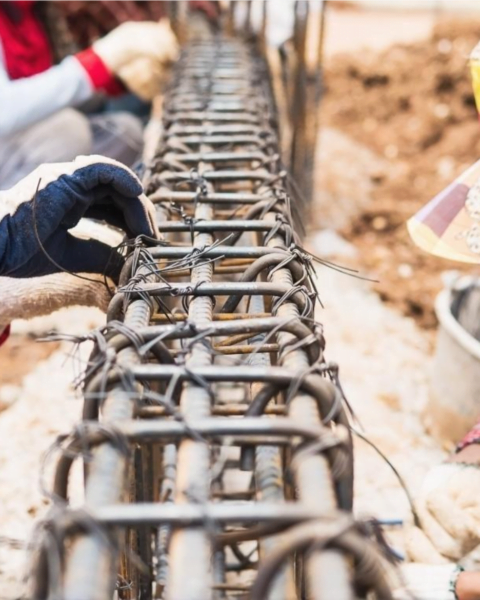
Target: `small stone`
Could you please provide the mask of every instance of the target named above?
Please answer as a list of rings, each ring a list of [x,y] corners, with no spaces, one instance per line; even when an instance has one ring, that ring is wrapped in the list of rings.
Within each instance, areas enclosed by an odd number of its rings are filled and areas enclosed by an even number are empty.
[[[384,154],[387,159],[396,159],[398,156],[398,147],[395,145],[391,144],[387,146],[386,146],[384,150]]]
[[[6,410],[12,406],[20,397],[21,392],[21,388],[17,386],[13,385],[5,384],[0,389],[0,411]]]
[[[436,104],[433,111],[436,117],[443,119],[447,118],[451,113],[450,107],[446,104],[442,103],[438,104]]]
[[[411,277],[413,273],[413,270],[410,264],[403,263],[401,264],[400,264],[397,270],[400,277],[407,279]]]
[[[401,408],[401,402],[399,396],[394,392],[383,391],[379,393],[379,399],[384,403],[390,408],[398,412]]]
[[[437,49],[440,54],[449,54],[452,50],[453,46],[451,41],[447,39],[444,38],[439,41],[437,45]]]
[[[379,216],[374,218],[372,222],[372,226],[375,230],[380,231],[385,230],[388,224],[388,220],[384,217],[383,216]]]
[[[440,159],[437,164],[437,172],[442,178],[447,179],[452,179],[455,174],[455,166],[456,164],[453,158],[447,156]]]

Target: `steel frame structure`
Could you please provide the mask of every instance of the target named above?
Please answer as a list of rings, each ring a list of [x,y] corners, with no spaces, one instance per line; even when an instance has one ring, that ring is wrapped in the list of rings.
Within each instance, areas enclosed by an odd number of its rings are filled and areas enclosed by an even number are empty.
[[[380,554],[351,516],[353,465],[349,425],[334,366],[325,362],[323,330],[314,317],[316,293],[312,283],[311,257],[301,248],[297,234],[299,216],[288,190],[288,176],[280,159],[276,120],[268,67],[253,45],[229,38],[219,37],[187,44],[179,61],[165,102],[163,135],[145,177],[146,192],[156,204],[161,241],[137,239],[126,261],[119,288],[111,303],[106,326],[92,336],[96,344],[86,373],[84,421],[62,441],[55,473],[53,511],[43,527],[32,573],[33,599],[94,600],[126,599],[209,600],[240,598],[255,600],[351,600],[371,595],[380,600],[390,599]],[[85,461],[85,504],[79,508],[69,507],[69,475],[76,459]]]

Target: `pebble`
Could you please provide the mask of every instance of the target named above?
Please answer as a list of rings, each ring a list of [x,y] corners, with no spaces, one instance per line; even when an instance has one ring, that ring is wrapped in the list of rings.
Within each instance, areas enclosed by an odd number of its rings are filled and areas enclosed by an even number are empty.
[[[20,398],[22,389],[19,386],[6,384],[0,387],[0,412],[9,408]]]

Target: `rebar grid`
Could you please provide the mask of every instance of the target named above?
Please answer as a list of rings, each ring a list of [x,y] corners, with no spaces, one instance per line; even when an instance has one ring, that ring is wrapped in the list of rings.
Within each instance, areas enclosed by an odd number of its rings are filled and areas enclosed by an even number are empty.
[[[108,600],[116,593],[120,599],[215,600],[238,598],[257,600],[351,600],[372,594],[379,600],[390,598],[379,553],[352,518],[352,450],[349,429],[334,365],[325,363],[323,331],[314,318],[316,295],[312,282],[311,258],[298,244],[295,206],[288,193],[288,176],[281,164],[267,68],[252,46],[220,37],[187,45],[178,63],[164,110],[164,131],[146,178],[146,192],[156,204],[161,241],[139,239],[122,272],[121,285],[111,304],[106,327],[95,334],[96,343],[85,379],[85,421],[63,441],[54,484],[55,509],[46,527],[34,571],[34,597],[73,600]],[[86,463],[86,499],[82,509],[68,508],[68,481],[72,463],[80,456]],[[59,557],[52,568],[52,546]]]

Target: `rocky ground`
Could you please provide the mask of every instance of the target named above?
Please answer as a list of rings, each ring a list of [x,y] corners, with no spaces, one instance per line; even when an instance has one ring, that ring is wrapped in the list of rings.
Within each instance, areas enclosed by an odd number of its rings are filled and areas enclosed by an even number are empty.
[[[12,600],[22,594],[22,577],[25,572],[27,553],[23,544],[31,539],[35,525],[47,511],[49,504],[41,492],[40,477],[43,472],[47,479],[49,474],[49,463],[45,461],[46,452],[58,435],[69,431],[81,416],[82,401],[71,383],[88,357],[88,346],[83,347],[78,355],[72,356],[71,344],[39,343],[38,339],[55,330],[80,334],[104,322],[104,315],[96,309],[73,308],[64,310],[45,318],[36,318],[29,322],[21,321],[13,323],[13,333],[7,344],[0,348],[0,362],[2,370],[0,393],[0,447],[0,598]]]
[[[323,211],[317,211],[317,224],[324,226],[328,221],[329,207],[337,197],[350,200],[351,213],[348,224],[335,213],[331,222],[358,250],[363,267],[374,272],[380,281],[375,288],[383,300],[397,307],[406,315],[413,316],[422,327],[435,328],[436,322],[432,309],[434,297],[441,287],[441,271],[458,268],[458,264],[426,255],[412,245],[405,226],[406,220],[480,157],[480,131],[468,66],[468,55],[480,38],[480,22],[474,19],[470,21],[439,21],[427,39],[408,43],[398,43],[380,51],[370,49],[332,56],[328,59],[325,77],[326,91],[321,111],[324,126],[337,130],[351,142],[337,158],[333,175],[327,163],[328,155],[321,162],[326,168],[319,170],[320,189],[326,190],[327,196],[321,203]],[[370,177],[358,188],[356,176],[360,169]]]

